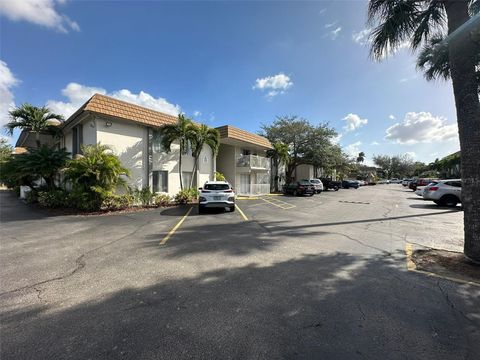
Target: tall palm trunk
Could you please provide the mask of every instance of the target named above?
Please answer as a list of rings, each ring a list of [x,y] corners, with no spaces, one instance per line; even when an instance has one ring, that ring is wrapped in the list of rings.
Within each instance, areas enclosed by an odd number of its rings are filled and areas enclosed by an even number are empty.
[[[182,171],[182,156],[183,150],[181,145],[180,144],[179,161],[179,172],[180,186],[181,190],[183,190],[183,186]]]
[[[480,106],[475,69],[475,56],[478,48],[472,38],[471,30],[452,35],[449,44],[449,62],[455,100],[461,152],[462,202],[464,210],[464,229],[465,235],[464,252],[466,256],[476,262],[480,262],[480,168],[477,163],[480,156]],[[469,20],[468,11],[468,1],[444,1],[448,20],[448,29],[449,35]]]
[[[190,184],[190,188],[193,188],[194,186],[194,181],[196,177],[195,175],[198,169],[198,164],[199,156],[195,156],[194,159],[194,163],[193,167],[191,180]]]
[[[37,148],[40,148],[41,144],[40,139],[40,134],[39,132],[35,132],[35,135]]]

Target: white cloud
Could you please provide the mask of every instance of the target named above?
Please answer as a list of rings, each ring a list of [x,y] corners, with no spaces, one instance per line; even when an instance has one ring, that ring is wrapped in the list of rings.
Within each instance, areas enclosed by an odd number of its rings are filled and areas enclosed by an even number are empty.
[[[361,152],[360,147],[362,144],[362,142],[361,141],[357,141],[357,142],[350,144],[346,146],[345,150],[348,155],[352,157],[357,157],[360,152]]]
[[[342,27],[340,26],[330,32],[330,37],[331,35],[332,40],[335,40],[338,36],[340,33],[342,29]]]
[[[330,28],[336,25],[337,22],[332,22],[334,23],[328,23],[323,26],[326,28]]]
[[[8,111],[15,106],[14,97],[11,89],[20,82],[14,75],[11,71],[8,66],[5,62],[0,60],[0,126],[3,130],[3,126],[10,121]]]
[[[343,134],[342,133],[338,133],[337,136],[334,137],[330,140],[332,144],[338,144],[341,140],[343,136]]]
[[[280,72],[279,74],[256,79],[253,89],[258,89],[262,91],[266,91],[267,98],[272,98],[279,94],[282,94],[292,86],[293,86],[293,82],[292,82],[290,77]]]
[[[373,146],[381,145],[376,141],[374,141],[369,144]]]
[[[55,8],[58,3],[62,4],[66,1],[60,0],[2,0],[0,3],[0,14],[14,21],[27,21],[39,25],[54,29],[60,32],[67,33],[69,30],[80,31],[80,28],[78,24],[65,15],[57,12]]]
[[[198,117],[199,117],[203,114],[198,110],[197,110],[193,112],[193,116]]]
[[[412,158],[416,158],[417,155],[416,154],[414,151],[409,151],[411,152],[407,152],[404,154]]]
[[[370,42],[370,38],[369,38],[371,31],[371,29],[364,29],[356,33],[355,30],[352,35],[352,40],[356,43],[360,45],[364,45]]]
[[[346,117],[345,116],[342,120],[346,122],[346,125],[343,127],[345,131],[352,131],[361,127],[367,124],[368,123],[368,119],[362,119],[356,114],[349,113]]]
[[[457,124],[448,124],[445,118],[434,116],[428,112],[410,112],[405,115],[404,120],[393,125],[386,129],[386,134],[385,139],[401,144],[429,143],[433,142],[450,140],[458,138],[458,129]]]
[[[396,117],[395,116],[391,114],[392,115],[387,116],[390,118],[388,119],[395,120],[396,120]]]
[[[136,104],[147,108],[176,116],[180,113],[180,106],[169,103],[165,98],[156,98],[149,94],[143,91],[141,91],[137,94],[125,89],[120,90],[109,93],[103,88],[86,86],[71,82],[62,91],[62,95],[66,97],[69,100],[67,102],[52,100],[47,101],[47,105],[52,112],[62,114],[67,118],[71,115],[94,94],[97,93],[110,96],[114,98]]]
[[[324,8],[320,10],[319,10],[318,14],[323,16],[327,10],[328,9]]]

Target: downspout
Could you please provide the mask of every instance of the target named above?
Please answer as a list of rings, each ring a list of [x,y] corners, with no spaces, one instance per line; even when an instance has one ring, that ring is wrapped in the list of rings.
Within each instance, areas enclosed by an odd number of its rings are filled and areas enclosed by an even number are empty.
[[[147,129],[147,152],[146,173],[146,184],[145,186],[149,188],[152,192],[153,191],[153,187],[151,185],[151,181],[150,179],[152,175],[152,171],[151,170],[153,167],[153,153],[152,146],[153,134],[153,130],[150,126]]]

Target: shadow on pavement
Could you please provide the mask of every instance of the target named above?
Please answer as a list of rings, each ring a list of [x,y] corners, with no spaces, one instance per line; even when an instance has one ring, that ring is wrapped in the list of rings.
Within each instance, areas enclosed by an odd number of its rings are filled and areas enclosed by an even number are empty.
[[[210,359],[249,358],[351,359],[361,357],[371,359],[396,358],[449,359],[472,358],[480,352],[479,292],[451,289],[448,283],[407,272],[391,257],[380,256],[367,258],[341,253],[318,255],[310,255],[260,266],[253,264],[235,268],[227,267],[200,273],[193,277],[173,279],[159,279],[155,285],[141,288],[127,288],[72,307],[57,309],[50,304],[10,311],[2,310],[1,359],[49,359],[58,358],[81,359],[179,359],[206,358]]]

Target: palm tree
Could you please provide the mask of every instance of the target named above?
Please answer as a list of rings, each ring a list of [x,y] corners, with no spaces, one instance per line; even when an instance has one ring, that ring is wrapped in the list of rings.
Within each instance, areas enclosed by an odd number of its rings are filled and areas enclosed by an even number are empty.
[[[480,128],[480,79],[477,71],[480,67],[480,0],[420,0],[416,1],[406,0],[370,0],[368,10],[368,23],[374,27],[371,36],[371,56],[376,60],[380,60],[407,42],[414,51],[422,47],[417,64],[419,69],[424,71],[425,76],[428,80],[440,77],[451,77],[455,100],[461,152],[461,170],[463,182],[462,193],[462,204],[464,209],[465,255],[472,260],[480,263],[480,190],[480,168],[477,163],[480,156],[480,144],[479,140]]]
[[[289,149],[288,145],[284,143],[280,142],[273,143],[273,148],[267,151],[267,156],[271,158],[273,162],[273,167],[275,172],[274,177],[274,191],[278,192],[278,183],[279,177],[278,172],[280,164],[282,163],[287,166],[290,158]]]
[[[159,129],[159,133],[161,137],[162,146],[163,146],[167,153],[171,152],[171,147],[174,142],[179,142],[179,167],[180,187],[183,191],[182,168],[182,156],[187,154],[190,145],[195,137],[195,134],[192,126],[193,122],[182,114],[181,113],[178,117],[177,123],[173,124],[167,124],[163,126]]]
[[[363,163],[365,159],[365,154],[364,152],[360,152],[358,155],[357,160],[356,158],[357,163]]]
[[[38,107],[25,103],[20,106],[10,111],[9,114],[12,120],[4,126],[8,134],[13,135],[13,131],[17,128],[28,131],[34,132],[36,137],[36,143],[37,147],[40,147],[40,133],[47,133],[56,136],[60,134],[58,126],[64,119],[64,116],[52,113],[48,107]]]
[[[220,135],[217,129],[209,127],[203,124],[199,125],[192,124],[191,128],[192,140],[192,155],[194,158],[194,165],[191,179],[190,188],[193,188],[193,184],[195,176],[194,175],[198,168],[198,161],[202,150],[204,146],[208,146],[212,151],[213,155],[216,156],[220,145]]]

